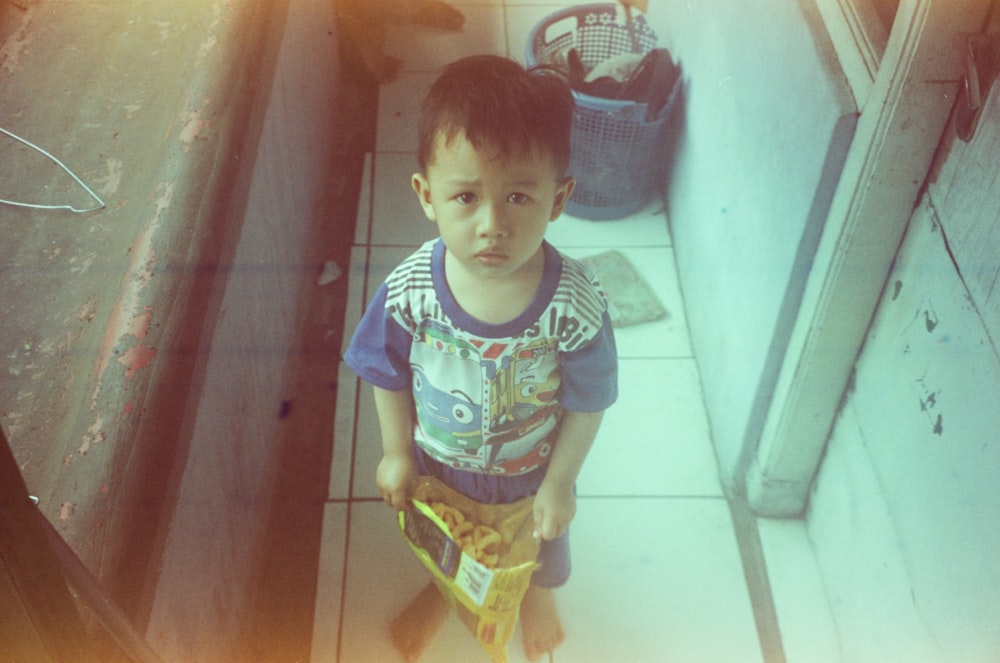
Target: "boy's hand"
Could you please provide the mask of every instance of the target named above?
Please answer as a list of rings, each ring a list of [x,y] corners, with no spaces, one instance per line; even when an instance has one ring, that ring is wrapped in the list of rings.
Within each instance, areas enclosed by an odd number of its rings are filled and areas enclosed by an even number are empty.
[[[411,453],[385,454],[378,466],[376,473],[376,482],[383,500],[391,507],[397,510],[408,510],[410,506],[409,501],[415,491],[419,475],[416,462]]]
[[[534,538],[539,539],[551,540],[563,535],[575,514],[576,506],[576,499],[572,484],[566,485],[545,479],[541,484],[534,498],[533,506],[534,524]]]

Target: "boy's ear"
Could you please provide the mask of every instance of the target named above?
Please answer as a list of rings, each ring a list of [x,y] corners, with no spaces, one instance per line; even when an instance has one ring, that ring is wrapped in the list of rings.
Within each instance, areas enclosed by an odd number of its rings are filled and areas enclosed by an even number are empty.
[[[436,217],[430,198],[430,190],[428,181],[422,173],[417,172],[412,175],[411,181],[411,185],[418,199],[425,214],[430,221],[436,222]]]
[[[555,221],[562,213],[575,187],[575,178],[568,176],[558,183],[552,211],[550,217],[550,221]]]

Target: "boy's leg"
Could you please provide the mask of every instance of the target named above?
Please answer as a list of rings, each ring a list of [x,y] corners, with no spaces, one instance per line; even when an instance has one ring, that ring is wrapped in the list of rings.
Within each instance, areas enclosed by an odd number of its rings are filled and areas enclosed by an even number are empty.
[[[542,654],[553,651],[565,639],[554,595],[554,589],[546,588],[531,584],[526,592],[520,608],[520,615],[524,650],[528,661],[537,661]]]
[[[394,646],[402,653],[406,663],[416,663],[443,623],[450,609],[447,598],[442,594],[434,580],[430,580],[417,596],[394,618],[390,626],[390,635]],[[413,448],[420,475],[432,475],[432,462],[414,441]]]
[[[443,623],[449,612],[449,606],[446,598],[442,595],[434,581],[430,581],[402,612],[394,618],[390,626],[390,633],[393,644],[402,654],[406,663],[416,663]]]
[[[542,654],[553,651],[565,638],[555,599],[554,591],[568,580],[571,568],[568,536],[568,532],[559,538],[549,541],[543,541],[538,558],[542,565],[536,572],[521,604],[520,617],[525,654],[529,661],[537,661]]]

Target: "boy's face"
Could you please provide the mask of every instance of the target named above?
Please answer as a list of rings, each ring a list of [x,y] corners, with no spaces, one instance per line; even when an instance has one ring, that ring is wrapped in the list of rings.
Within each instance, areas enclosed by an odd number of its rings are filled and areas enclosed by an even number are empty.
[[[443,134],[439,133],[426,174],[413,174],[412,185],[428,218],[437,225],[446,249],[470,275],[488,278],[514,278],[524,275],[523,270],[536,267],[547,225],[561,214],[574,186],[573,178],[560,179],[550,156],[537,151],[506,157],[494,157],[494,151],[489,149],[476,150],[461,132],[446,144]]]

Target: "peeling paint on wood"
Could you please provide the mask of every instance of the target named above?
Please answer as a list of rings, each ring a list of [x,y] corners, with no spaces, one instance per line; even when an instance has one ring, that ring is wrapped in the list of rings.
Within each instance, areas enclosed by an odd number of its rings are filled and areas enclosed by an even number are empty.
[[[0,46],[0,67],[9,74],[16,72],[20,67],[20,57],[30,46],[34,38],[33,33],[29,31],[34,15],[37,10],[37,7],[25,7],[23,11],[19,14],[17,24],[12,35]]]
[[[156,189],[157,197],[154,203],[153,217],[135,239],[129,251],[130,263],[118,298],[114,305],[98,356],[94,372],[94,388],[91,401],[91,408],[96,409],[106,371],[120,343],[126,336],[133,335],[135,312],[140,309],[141,294],[153,277],[156,264],[156,253],[153,246],[156,233],[161,224],[163,215],[170,207],[174,189],[173,183],[163,182]],[[147,348],[140,350],[133,348],[126,362],[119,361],[128,367],[127,376],[131,377],[135,372],[149,363],[155,353]]]

